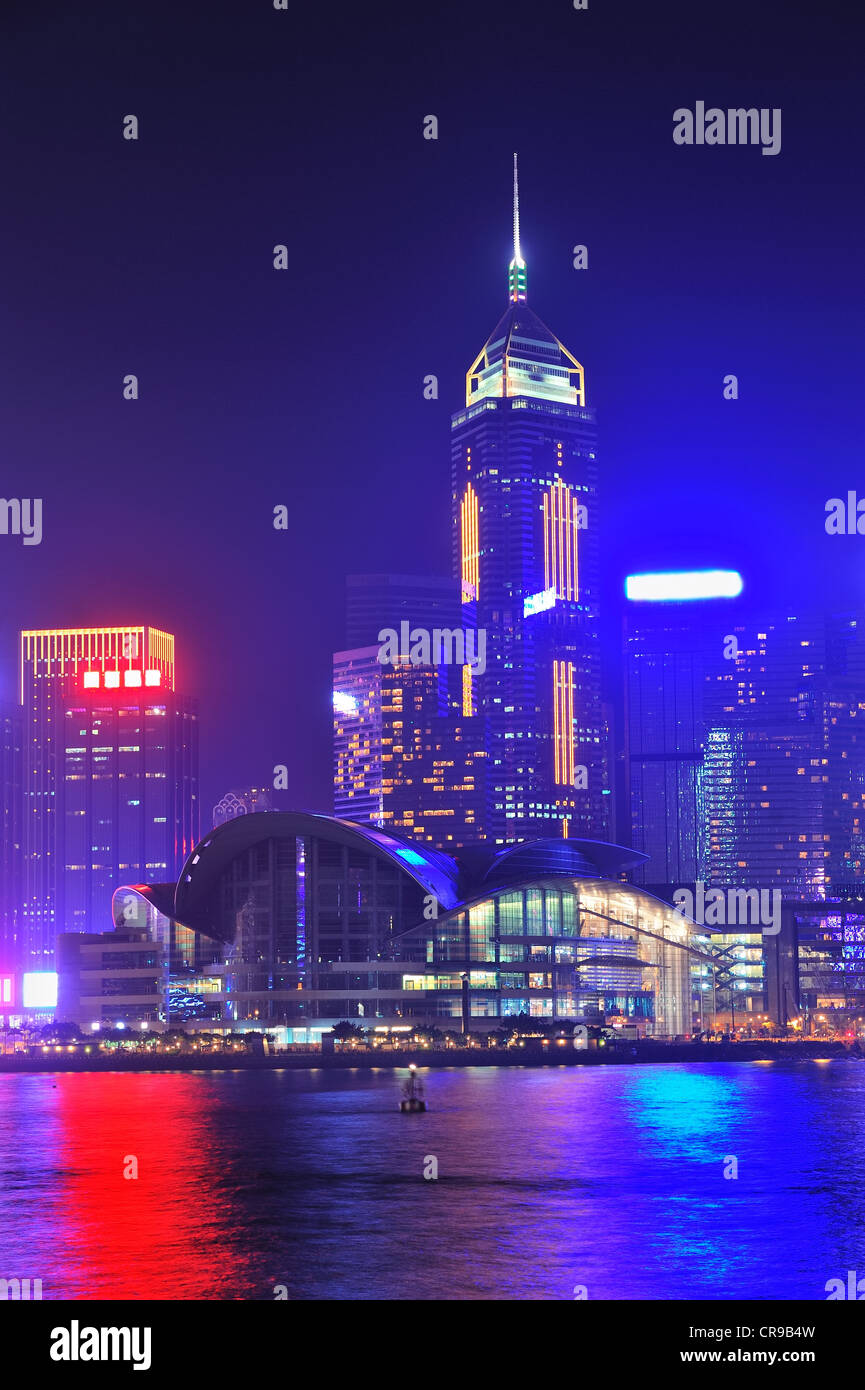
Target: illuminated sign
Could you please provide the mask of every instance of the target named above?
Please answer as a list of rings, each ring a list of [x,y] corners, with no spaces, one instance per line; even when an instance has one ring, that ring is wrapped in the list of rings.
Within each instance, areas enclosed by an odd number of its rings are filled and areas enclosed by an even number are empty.
[[[335,713],[344,715],[353,716],[358,714],[359,710],[358,701],[356,697],[350,694],[339,691],[333,691],[333,708]]]
[[[14,1002],[14,977],[6,975],[0,975],[0,1009],[4,1006],[11,1006]]]
[[[743,588],[742,576],[736,571],[722,570],[704,570],[634,575],[626,577],[625,590],[627,599],[642,601],[683,601],[718,598],[732,598],[739,595]]]
[[[82,676],[82,688],[88,690],[104,688],[115,690],[122,686],[126,688],[157,687],[162,686],[163,674],[161,670],[153,668],[144,670],[137,669],[117,670],[108,670],[103,673],[97,670],[85,671]]]
[[[89,691],[122,688],[125,672],[134,668],[140,677],[134,684],[159,686],[172,691],[175,686],[175,639],[172,635],[148,626],[45,629],[23,630],[20,637],[21,679],[19,690],[20,700],[24,703],[24,687],[34,679],[38,662],[40,675],[67,677],[72,676],[77,689]]]
[[[41,971],[24,973],[22,977],[22,1001],[24,1009],[56,1008],[58,995],[58,976],[56,972]]]
[[[555,606],[557,597],[555,586],[533,595],[525,596],[523,603],[523,609],[524,617],[548,610]]]

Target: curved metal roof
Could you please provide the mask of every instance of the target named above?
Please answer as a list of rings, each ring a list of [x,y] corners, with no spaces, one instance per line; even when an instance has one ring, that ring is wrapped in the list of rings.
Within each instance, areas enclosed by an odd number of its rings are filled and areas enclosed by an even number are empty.
[[[403,871],[447,912],[496,892],[549,878],[606,879],[647,857],[618,845],[581,839],[524,841],[498,850],[482,844],[466,848],[453,857],[424,845],[408,841],[376,827],[340,819],[321,813],[264,811],[242,815],[221,824],[208,833],[189,854],[176,884],[131,885],[117,892],[135,892],[165,915],[204,935],[214,936],[213,895],[223,874],[237,856],[264,840],[314,837],[379,855]]]
[[[485,871],[478,881],[480,886],[503,886],[537,877],[562,876],[585,878],[608,877],[647,859],[647,855],[610,843],[576,838],[566,839],[545,839],[525,841],[506,847],[492,856]]]
[[[203,918],[221,874],[238,855],[263,840],[316,836],[329,841],[379,854],[395,864],[446,908],[454,907],[459,900],[457,888],[458,869],[453,861],[433,850],[403,841],[374,827],[362,825],[314,812],[254,812],[228,821],[212,830],[192,851],[185,862],[176,886],[172,915],[183,925],[210,934]]]

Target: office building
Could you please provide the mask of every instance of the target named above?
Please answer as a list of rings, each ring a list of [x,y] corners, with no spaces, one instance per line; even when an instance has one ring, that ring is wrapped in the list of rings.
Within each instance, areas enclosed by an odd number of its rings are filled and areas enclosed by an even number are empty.
[[[19,941],[22,883],[22,835],[23,795],[22,780],[23,758],[23,719],[19,707],[0,707],[0,967],[10,970],[21,968]]]
[[[195,702],[176,691],[174,637],[147,626],[36,630],[21,632],[20,693],[24,725],[24,853],[21,943],[23,958],[34,968],[41,968],[52,960],[57,931],[96,931],[107,925],[111,893],[122,881],[173,878],[198,836],[198,722]]]
[[[607,726],[602,705],[599,624],[600,525],[595,415],[589,404],[584,368],[528,305],[527,271],[521,250],[516,158],[514,164],[514,250],[508,273],[508,306],[466,373],[465,405],[451,421],[451,497],[454,573],[459,577],[464,608],[486,639],[486,673],[472,678],[471,702],[487,725],[485,735],[490,759],[490,841],[500,845],[535,836],[607,836],[611,818]]]

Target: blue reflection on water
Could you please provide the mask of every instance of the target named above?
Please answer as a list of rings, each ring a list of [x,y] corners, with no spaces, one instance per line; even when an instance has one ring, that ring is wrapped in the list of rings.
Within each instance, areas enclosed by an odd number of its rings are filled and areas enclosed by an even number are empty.
[[[830,1062],[436,1070],[426,1074],[428,1114],[408,1117],[398,1112],[399,1075],[377,1070],[123,1076],[121,1090],[94,1076],[26,1076],[0,1076],[0,1198],[5,1276],[42,1277],[45,1297],[270,1299],[280,1283],[292,1298],[470,1298],[569,1299],[584,1284],[590,1299],[825,1299],[825,1281],[865,1267],[865,1066],[842,1060]],[[120,1156],[137,1152],[142,1178],[122,1188]],[[438,1180],[423,1179],[431,1156],[438,1161]],[[739,1176],[724,1177],[733,1157]]]

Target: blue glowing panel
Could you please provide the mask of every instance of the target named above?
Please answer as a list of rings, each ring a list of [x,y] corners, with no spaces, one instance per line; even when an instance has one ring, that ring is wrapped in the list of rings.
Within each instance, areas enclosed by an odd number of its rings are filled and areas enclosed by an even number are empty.
[[[524,597],[524,617],[553,608],[556,603],[556,591],[554,586],[538,593]]]
[[[424,857],[413,850],[408,848],[398,848],[396,852],[398,856],[404,859],[407,863],[419,866],[425,866],[426,864]]]
[[[742,592],[743,586],[742,576],[736,571],[724,570],[704,570],[634,575],[626,577],[625,586],[626,597],[631,600],[642,601],[680,601],[736,597]]]

